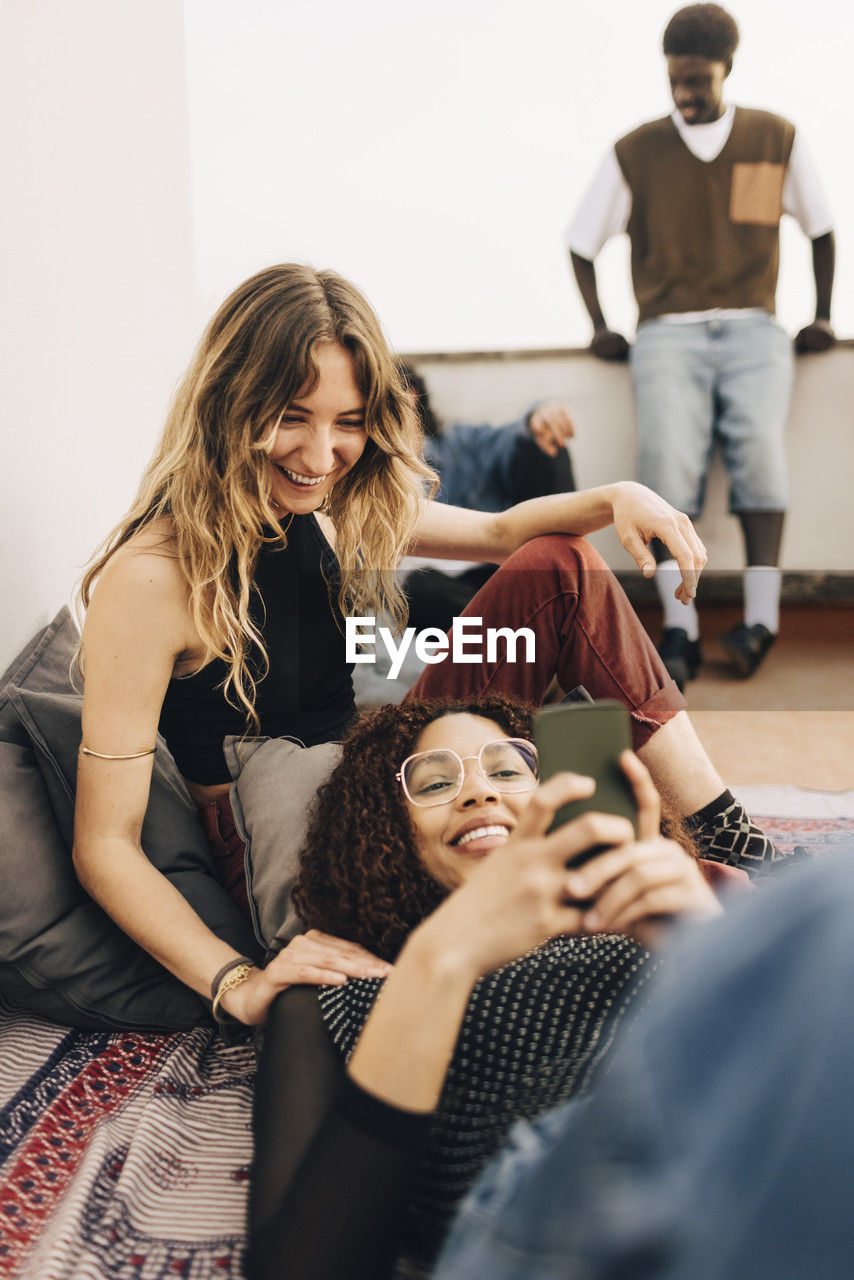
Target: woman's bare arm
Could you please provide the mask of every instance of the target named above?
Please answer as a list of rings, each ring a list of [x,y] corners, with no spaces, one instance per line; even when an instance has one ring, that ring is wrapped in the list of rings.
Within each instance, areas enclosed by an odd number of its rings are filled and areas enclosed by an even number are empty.
[[[165,691],[174,668],[202,658],[190,624],[186,587],[176,561],[164,553],[145,546],[123,550],[109,563],[95,589],[84,626],[84,671],[83,744],[104,754],[130,754],[153,746]],[[125,932],[189,987],[208,998],[215,974],[239,953],[210,930],[176,888],[149,862],[141,845],[141,831],[150,792],[152,756],[114,762],[82,754],[79,759],[73,858],[81,883]],[[296,939],[263,970],[254,970],[247,981],[224,997],[223,1008],[249,1024],[262,1022],[274,995],[293,982],[341,983],[349,976],[385,976],[389,967],[358,946],[313,931]]]
[[[84,627],[84,664],[83,745],[104,754],[129,754],[154,746],[162,701],[174,667],[193,641],[188,623],[187,591],[175,559],[148,546],[129,547],[119,552],[107,566],[94,591]],[[124,930],[187,985],[206,997],[216,971],[237,954],[234,948],[218,939],[203,923],[176,888],[147,859],[141,846],[141,831],[150,791],[152,755],[134,760],[111,761],[80,754],[75,818],[74,865],[82,884]]]
[[[656,564],[648,543],[656,536],[667,546],[680,567],[681,581],[675,595],[685,603],[695,595],[698,577],[706,561],[706,552],[689,519],[644,486],[627,481],[575,493],[552,495],[528,500],[499,513],[482,513],[425,500],[411,551],[416,554],[456,559],[465,558],[500,563],[528,540],[549,533],[563,533],[582,536],[613,524],[621,542],[647,577],[653,575]]]

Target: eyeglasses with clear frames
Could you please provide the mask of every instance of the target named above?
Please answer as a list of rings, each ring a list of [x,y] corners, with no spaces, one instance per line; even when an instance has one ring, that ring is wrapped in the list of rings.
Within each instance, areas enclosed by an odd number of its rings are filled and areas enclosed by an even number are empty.
[[[416,753],[405,759],[396,777],[409,801],[417,807],[429,807],[452,802],[461,792],[465,777],[465,761],[476,760],[480,774],[500,793],[526,792],[536,787],[538,779],[538,759],[536,747],[525,739],[503,738],[485,743],[476,756],[461,757],[452,749],[440,749]]]

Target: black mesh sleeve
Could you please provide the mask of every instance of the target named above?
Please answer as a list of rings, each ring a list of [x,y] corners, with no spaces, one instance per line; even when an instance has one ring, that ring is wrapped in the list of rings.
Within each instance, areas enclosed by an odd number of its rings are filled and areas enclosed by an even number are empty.
[[[250,1202],[248,1279],[258,1280],[382,1280],[392,1266],[419,1153],[429,1130],[431,1116],[400,1111],[361,1089],[351,1081],[325,1027],[314,988],[291,988],[275,1001],[267,1024],[259,1066],[254,1112],[255,1154]]]

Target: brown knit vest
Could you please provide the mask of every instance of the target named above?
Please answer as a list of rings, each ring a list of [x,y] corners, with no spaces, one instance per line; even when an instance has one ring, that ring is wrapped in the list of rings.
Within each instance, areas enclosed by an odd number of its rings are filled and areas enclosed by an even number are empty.
[[[614,151],[631,192],[632,206],[628,226],[633,284],[641,322],[664,314],[720,308],[760,308],[774,314],[783,182],[794,138],[794,127],[781,117],[759,110],[736,108],[730,136],[719,155],[708,164],[691,154],[670,117],[647,123],[619,141]]]

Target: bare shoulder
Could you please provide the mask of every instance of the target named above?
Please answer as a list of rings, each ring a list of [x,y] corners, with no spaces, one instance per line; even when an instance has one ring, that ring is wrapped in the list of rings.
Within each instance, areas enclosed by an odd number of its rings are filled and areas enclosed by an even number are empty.
[[[153,591],[182,593],[187,597],[187,583],[178,557],[175,542],[169,522],[162,520],[133,535],[129,541],[114,552],[98,580],[96,591],[103,581],[109,583],[111,589],[123,587],[144,588],[148,583]]]
[[[189,587],[175,550],[168,523],[164,521],[137,534],[111,556],[94,586],[83,630],[84,652],[87,663],[94,647],[111,649],[117,642],[126,653],[130,647],[156,653],[161,659],[168,653],[173,661],[189,647],[193,647],[193,630],[189,606]]]

